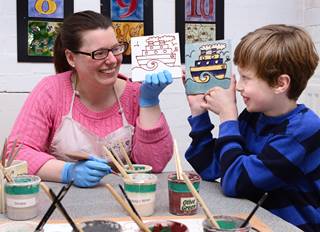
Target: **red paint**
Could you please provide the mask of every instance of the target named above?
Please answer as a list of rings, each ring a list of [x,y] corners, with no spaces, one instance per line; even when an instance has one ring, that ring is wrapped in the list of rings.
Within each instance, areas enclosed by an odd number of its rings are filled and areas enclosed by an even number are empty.
[[[152,232],[169,232],[167,231],[174,232],[187,232],[189,231],[187,227],[183,224],[178,222],[172,221],[160,221],[158,222],[148,222],[147,225]]]

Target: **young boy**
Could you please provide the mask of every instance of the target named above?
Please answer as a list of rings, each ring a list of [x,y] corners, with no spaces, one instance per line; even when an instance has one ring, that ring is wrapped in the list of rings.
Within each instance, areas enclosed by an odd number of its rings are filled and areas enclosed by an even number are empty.
[[[205,95],[188,96],[192,116],[188,120],[192,128],[190,135],[192,142],[185,155],[188,161],[204,180],[212,181],[221,176],[221,184],[224,194],[231,197],[246,198],[256,202],[266,192],[270,193],[263,206],[271,212],[305,231],[320,231],[320,120],[318,116],[304,105],[295,103],[305,88],[309,79],[313,74],[319,59],[312,41],[308,34],[298,27],[283,25],[269,25],[258,29],[242,38],[235,50],[234,62],[238,67],[240,78],[238,82],[232,77],[229,89],[213,88]],[[220,117],[219,137],[213,140],[211,130],[215,127],[211,124],[208,114],[208,109]],[[240,92],[246,105],[246,109],[238,116],[236,104],[236,90]]]

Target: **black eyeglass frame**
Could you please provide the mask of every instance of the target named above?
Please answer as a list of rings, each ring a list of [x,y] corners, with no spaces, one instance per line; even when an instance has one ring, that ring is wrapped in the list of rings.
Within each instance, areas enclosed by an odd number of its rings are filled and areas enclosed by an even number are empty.
[[[130,45],[126,42],[122,42],[109,49],[98,49],[94,51],[90,52],[85,52],[76,50],[71,52],[81,54],[89,56],[94,60],[102,60],[108,57],[109,53],[112,52],[112,54],[116,56],[121,54],[125,53],[129,46]],[[99,59],[95,58],[95,53],[99,51],[107,51],[107,56]],[[120,47],[118,46],[124,46],[124,48],[122,52],[118,54],[114,54],[113,50],[116,48]]]

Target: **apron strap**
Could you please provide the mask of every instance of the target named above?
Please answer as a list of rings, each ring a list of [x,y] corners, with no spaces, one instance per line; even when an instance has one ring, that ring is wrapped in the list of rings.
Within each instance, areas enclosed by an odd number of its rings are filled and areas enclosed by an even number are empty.
[[[117,93],[116,92],[115,88],[114,87],[113,85],[113,90],[116,97],[117,101],[119,105],[119,111],[121,114],[122,118],[123,126],[127,126],[129,124],[125,116],[124,111],[121,104],[120,100]]]
[[[77,95],[79,95],[78,91],[76,89],[77,80],[76,76],[74,79],[73,76],[74,78],[74,73],[72,73],[71,76],[72,87],[73,93],[71,102],[69,111],[67,115],[67,117],[68,117],[72,118],[72,114],[73,106],[76,94]]]

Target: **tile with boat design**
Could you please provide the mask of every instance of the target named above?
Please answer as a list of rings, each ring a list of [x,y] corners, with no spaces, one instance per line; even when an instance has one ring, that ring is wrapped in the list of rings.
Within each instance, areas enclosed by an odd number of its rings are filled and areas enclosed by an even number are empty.
[[[228,88],[230,83],[231,69],[232,64],[231,53],[231,40],[217,40],[215,41],[210,41],[197,43],[193,43],[185,44],[185,55],[186,77],[185,86],[187,95],[207,93],[206,92],[210,89],[216,86],[219,86],[223,88]]]

